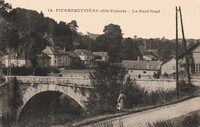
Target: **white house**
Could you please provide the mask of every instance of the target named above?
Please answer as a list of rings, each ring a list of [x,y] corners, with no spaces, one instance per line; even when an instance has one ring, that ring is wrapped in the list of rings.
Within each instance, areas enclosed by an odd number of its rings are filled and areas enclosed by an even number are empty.
[[[80,59],[85,65],[90,66],[94,60],[94,55],[89,51],[85,49],[75,49],[74,52],[78,55]]]
[[[12,49],[11,52],[10,57],[9,59],[9,55],[6,55],[2,57],[2,64],[6,65],[4,66],[7,67],[11,65],[12,66],[16,66],[20,67],[23,66],[27,66],[27,60],[25,50],[21,48],[17,48],[19,49]]]
[[[70,59],[67,51],[64,50],[66,49],[61,49],[60,47],[52,46],[47,46],[46,49],[45,48],[42,52],[48,55],[51,59],[50,65],[54,67],[61,67],[70,65]]]
[[[188,55],[189,67],[190,73],[193,74],[200,74],[200,43],[196,43],[195,45],[190,48],[186,51]],[[164,74],[166,72],[168,74],[172,74],[176,72],[176,59],[175,57],[171,59],[162,65],[161,70],[161,74]],[[179,72],[180,71],[185,71],[186,64],[185,53],[185,52],[181,54],[177,57],[178,59]]]
[[[123,59],[122,64],[126,69],[128,71],[128,75],[132,78],[152,78],[154,74],[154,73],[158,73],[159,72],[161,67],[162,61],[142,61],[128,60],[124,60]]]
[[[31,61],[30,63],[31,56],[34,54],[31,54],[30,50],[19,47],[20,48],[14,49],[12,49],[11,52],[10,59],[8,55],[3,56],[2,61],[2,65],[3,63],[5,67],[7,67],[11,65],[11,66],[22,67],[22,66],[31,67],[32,65]],[[40,52],[41,53],[37,53],[36,56],[37,56],[36,59],[38,63],[37,66],[43,68],[43,67],[47,67],[50,66],[50,57],[45,54]]]

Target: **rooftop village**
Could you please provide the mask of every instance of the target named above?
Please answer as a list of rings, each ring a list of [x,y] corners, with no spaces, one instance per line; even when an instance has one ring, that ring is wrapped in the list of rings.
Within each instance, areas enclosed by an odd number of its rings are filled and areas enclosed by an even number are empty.
[[[59,73],[49,73],[48,75],[60,76],[67,77],[77,77],[88,78],[89,74],[98,61],[108,62],[109,58],[108,52],[92,52],[86,49],[76,49],[73,51],[67,51],[63,48],[55,46],[47,46],[43,51],[37,54],[37,60],[38,62],[37,67],[43,68],[52,67],[59,69]],[[161,61],[155,56],[151,54],[147,54],[143,53],[143,59],[138,58],[137,60],[122,60],[122,63],[116,63],[125,67],[127,71],[127,75],[134,79],[141,79],[170,78],[175,78],[174,75],[176,71],[176,56],[173,57],[169,60],[165,62]],[[22,67],[23,66],[30,67],[31,65],[30,59],[30,55],[29,51],[23,48],[19,47],[18,49],[12,49],[10,59],[12,66]],[[200,43],[196,43],[196,44],[187,50],[187,52],[189,55],[189,69],[192,76],[197,76],[200,72]],[[184,73],[186,67],[185,56],[184,52],[177,57],[178,59],[179,66],[178,66],[180,73]],[[82,64],[88,68],[82,69],[71,69],[66,67],[77,64],[78,63]],[[3,66],[8,67],[8,54],[1,57]],[[156,55],[156,50],[150,49],[146,49],[150,52],[154,52]]]

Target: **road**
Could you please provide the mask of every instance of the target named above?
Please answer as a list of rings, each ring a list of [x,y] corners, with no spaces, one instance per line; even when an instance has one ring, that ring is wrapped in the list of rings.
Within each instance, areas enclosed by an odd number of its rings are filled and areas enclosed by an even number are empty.
[[[172,119],[180,116],[185,115],[193,111],[200,110],[200,97],[198,97],[186,101],[175,104],[158,108],[145,111],[138,113],[133,114],[125,116],[122,117],[120,121],[122,121],[123,125],[123,127],[146,127],[150,121],[150,123],[157,121],[162,120]]]
[[[144,111],[136,113],[123,116],[115,118],[101,122],[90,125],[84,126],[87,127],[91,127],[100,126],[105,127],[101,125],[109,124],[108,125],[112,124],[112,127],[148,127],[148,123],[156,122],[156,121],[172,119],[178,117],[182,116],[194,111],[200,110],[200,97],[196,97],[189,100],[185,101],[179,103],[161,107]]]

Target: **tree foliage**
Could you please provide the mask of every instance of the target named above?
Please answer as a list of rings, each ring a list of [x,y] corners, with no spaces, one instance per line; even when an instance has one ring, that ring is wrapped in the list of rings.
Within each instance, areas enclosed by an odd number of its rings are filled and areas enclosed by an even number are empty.
[[[96,115],[106,113],[110,113],[116,111],[117,99],[119,95],[121,89],[122,91],[122,84],[124,79],[125,73],[125,69],[121,66],[113,64],[105,63],[101,62],[97,64],[97,66],[94,72],[90,74],[90,77],[91,83],[94,88],[92,92],[90,92],[90,95],[87,102],[86,101],[86,105],[88,112],[92,115]]]
[[[17,47],[19,43],[19,34],[17,30],[14,26],[14,23],[8,15],[8,12],[4,11],[6,12],[0,14],[0,45],[1,45],[0,47],[0,51],[4,52],[5,54],[6,50],[6,49],[10,48],[11,49]]]
[[[0,29],[1,27],[0,37],[4,39],[0,39],[1,41],[6,39],[5,35],[10,36],[6,38],[11,39],[15,38],[14,40],[16,40],[15,36],[18,35],[19,41],[21,46],[23,47],[30,48],[34,48],[37,52],[41,52],[46,46],[47,45],[56,45],[61,47],[65,47],[68,51],[73,49],[72,37],[72,33],[71,29],[67,26],[65,22],[56,23],[53,19],[48,18],[44,17],[43,12],[39,13],[36,11],[23,9],[19,8],[15,8],[8,12],[3,12],[6,14],[1,14],[0,17],[2,17],[0,21]],[[5,42],[10,42],[11,44],[15,44],[16,42],[15,43],[10,40],[9,40]],[[5,49],[5,46],[7,46],[7,44],[1,46],[2,49]]]
[[[141,57],[140,51],[138,46],[136,42],[132,41],[134,40],[130,38],[126,38],[123,40],[122,47],[122,52],[121,50],[122,56],[121,55],[122,59],[127,60],[135,60],[139,57]]]
[[[122,36],[122,31],[119,25],[111,24],[105,26],[103,32],[105,33],[101,35],[96,38],[95,45],[95,50],[98,51],[105,51],[109,53],[110,58],[110,62],[117,62],[121,61],[117,58],[119,58],[119,54],[120,50],[121,50],[123,37]]]

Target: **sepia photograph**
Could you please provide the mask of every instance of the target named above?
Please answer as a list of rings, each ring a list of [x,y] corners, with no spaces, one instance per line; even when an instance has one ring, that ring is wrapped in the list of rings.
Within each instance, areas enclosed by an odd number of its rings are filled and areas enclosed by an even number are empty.
[[[180,0],[126,0],[122,1],[112,0],[61,0],[57,1],[39,0],[0,0],[0,127],[200,127],[200,11],[200,0],[194,0],[186,1]]]

